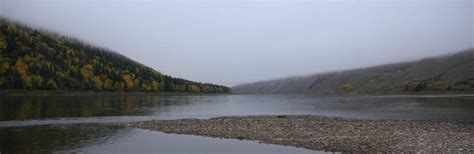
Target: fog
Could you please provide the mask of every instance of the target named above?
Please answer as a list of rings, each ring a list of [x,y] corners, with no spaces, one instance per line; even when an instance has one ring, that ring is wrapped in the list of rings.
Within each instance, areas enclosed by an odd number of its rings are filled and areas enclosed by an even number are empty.
[[[196,81],[209,82],[230,86],[242,83],[298,75],[310,74],[324,71],[339,70],[410,60],[460,51],[474,46],[474,31],[473,0],[161,0],[155,1],[137,0],[0,0],[0,15],[35,27],[49,30],[77,38],[89,43],[113,50],[169,75]]]

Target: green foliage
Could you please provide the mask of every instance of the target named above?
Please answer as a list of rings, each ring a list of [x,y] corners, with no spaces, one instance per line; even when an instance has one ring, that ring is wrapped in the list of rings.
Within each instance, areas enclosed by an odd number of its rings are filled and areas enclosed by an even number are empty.
[[[38,89],[42,88],[45,81],[44,80],[41,76],[37,75],[33,75],[32,77],[32,81],[34,88],[38,88]]]
[[[194,82],[164,75],[159,72],[112,51],[105,49],[91,46],[80,41],[48,32],[35,30],[23,25],[0,18],[0,87],[10,89],[50,89],[73,90],[120,91],[144,91],[187,92],[222,93],[227,93],[231,90],[227,87],[211,84]]]
[[[450,90],[461,91],[474,91],[474,78],[471,78],[471,79],[464,81],[455,83],[454,85],[450,85],[449,88]]]
[[[49,79],[47,83],[47,88],[50,89],[57,89],[58,88],[56,82],[54,80],[50,79]]]
[[[474,91],[474,78],[464,81],[456,83],[451,83],[443,79],[443,75],[442,74],[431,78],[423,80],[413,80],[405,84],[405,91],[416,91],[414,92],[421,91]]]
[[[0,74],[4,75],[8,74],[8,73],[10,69],[10,64],[9,66],[8,62],[4,62],[3,65],[0,66]]]
[[[7,79],[4,77],[0,77],[0,87],[6,87],[7,85]]]
[[[6,43],[7,45],[5,37],[1,32],[0,35],[0,49],[5,49],[6,47]]]
[[[406,85],[405,83],[405,89],[403,90],[408,91],[421,91],[425,89],[426,89],[426,83],[422,82],[418,80],[411,80],[413,81],[409,81]]]

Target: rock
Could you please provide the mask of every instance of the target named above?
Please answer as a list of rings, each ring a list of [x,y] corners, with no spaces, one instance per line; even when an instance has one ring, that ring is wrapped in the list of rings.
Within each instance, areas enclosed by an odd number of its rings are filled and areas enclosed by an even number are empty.
[[[319,150],[345,152],[379,152],[383,151],[404,152],[474,152],[474,123],[470,122],[452,122],[404,120],[368,120],[302,115],[279,115],[275,116],[252,116],[230,117],[220,117],[202,120],[196,119],[164,120],[159,120],[143,122],[132,122],[121,126],[133,127],[179,134],[191,134],[211,137],[228,138],[232,138],[242,140],[257,140],[264,143],[286,145],[315,150]]]

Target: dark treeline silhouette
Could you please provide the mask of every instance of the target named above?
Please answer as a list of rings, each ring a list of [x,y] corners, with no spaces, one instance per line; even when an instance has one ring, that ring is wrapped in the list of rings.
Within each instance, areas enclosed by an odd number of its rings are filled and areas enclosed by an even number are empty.
[[[205,83],[200,83],[172,77],[164,75],[157,71],[140,63],[134,61],[129,58],[109,50],[89,45],[81,41],[46,31],[37,30],[21,24],[5,19],[0,18],[0,88],[5,89],[55,90],[84,90],[107,91],[152,91],[175,92],[193,92],[216,93],[226,93],[230,91],[228,87]]]

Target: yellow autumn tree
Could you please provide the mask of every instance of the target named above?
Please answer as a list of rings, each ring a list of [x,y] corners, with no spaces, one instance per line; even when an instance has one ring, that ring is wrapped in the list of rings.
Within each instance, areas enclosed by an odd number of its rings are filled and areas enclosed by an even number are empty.
[[[102,90],[103,88],[103,83],[100,77],[101,76],[94,76],[92,79],[92,81],[94,88],[98,90]]]
[[[200,88],[198,86],[194,85],[190,85],[190,92],[200,92]]]
[[[133,83],[134,81],[133,76],[130,74],[124,74],[122,77],[123,81],[125,82],[125,86],[126,90],[129,90],[133,88],[134,87],[134,83]]]
[[[354,89],[353,88],[352,84],[345,84],[343,87],[346,92],[350,92]]]
[[[173,89],[174,91],[181,92],[185,92],[186,90],[186,86],[184,85],[175,85]]]
[[[47,89],[78,90],[142,91],[185,92],[196,91],[205,92],[216,92],[230,89],[216,85],[200,83],[165,75],[142,64],[136,62],[124,56],[99,47],[95,47],[78,40],[39,30],[35,30],[23,25],[7,20],[0,20],[0,87],[11,89],[31,89],[43,90]],[[198,87],[190,87],[191,84]]]
[[[86,79],[86,81],[88,81],[92,80],[93,76],[94,78],[93,69],[93,65],[87,64],[88,65],[84,65],[81,69],[80,71],[84,79]]]
[[[146,91],[151,91],[151,85],[149,85],[145,83],[141,83],[141,90]]]
[[[27,88],[31,88],[32,86],[31,79],[32,78],[28,76],[28,65],[23,62],[22,58],[18,58],[15,64],[15,68],[19,75],[20,75],[20,79],[21,79],[23,83],[23,87]]]
[[[158,91],[159,89],[159,83],[156,81],[152,81],[151,86],[151,91]]]

